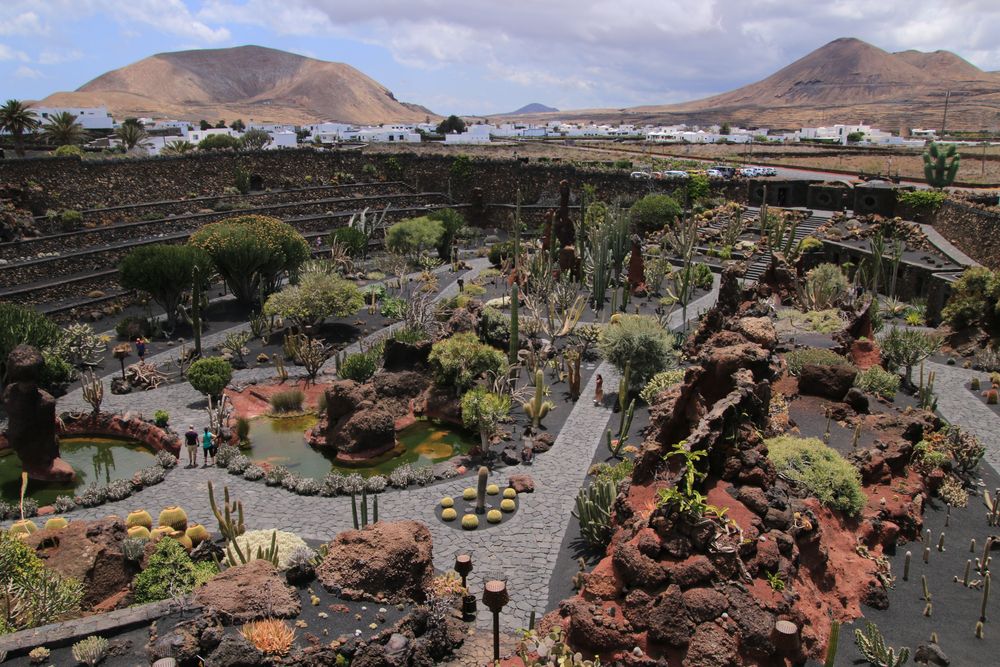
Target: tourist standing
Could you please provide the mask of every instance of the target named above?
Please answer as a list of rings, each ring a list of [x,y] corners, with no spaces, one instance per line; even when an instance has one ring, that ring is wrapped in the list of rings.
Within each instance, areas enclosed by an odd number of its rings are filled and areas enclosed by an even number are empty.
[[[140,362],[144,362],[144,358],[146,353],[147,345],[147,341],[141,336],[136,339],[135,343],[137,354]]]
[[[208,427],[205,427],[202,435],[203,459],[203,467],[207,467],[209,465],[214,465],[215,457],[217,450],[215,443],[215,438]]]
[[[189,461],[188,466],[190,468],[196,467],[198,436],[197,432],[191,424],[185,434],[185,442]]]

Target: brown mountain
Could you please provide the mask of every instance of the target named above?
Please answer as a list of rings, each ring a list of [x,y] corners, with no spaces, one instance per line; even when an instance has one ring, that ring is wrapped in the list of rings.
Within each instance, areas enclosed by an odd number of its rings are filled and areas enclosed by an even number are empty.
[[[55,93],[40,103],[51,106],[107,106],[116,118],[132,116],[164,116],[194,120],[241,119],[299,124],[322,121],[365,123],[420,121],[435,114],[420,106],[398,102],[389,90],[350,65],[319,60],[260,46],[242,46],[233,48],[182,51],[158,54],[100,76],[72,92]]]
[[[979,129],[1000,125],[1000,73],[983,71],[953,53],[942,51],[927,53],[911,50],[893,54],[858,39],[842,38],[829,43],[762,80],[723,94],[680,104],[647,106],[618,110],[593,110],[560,114],[564,117],[605,121],[706,124],[727,122],[753,127],[791,128],[863,121],[886,130],[917,127],[941,127],[946,92],[950,91],[947,127],[953,129]]]

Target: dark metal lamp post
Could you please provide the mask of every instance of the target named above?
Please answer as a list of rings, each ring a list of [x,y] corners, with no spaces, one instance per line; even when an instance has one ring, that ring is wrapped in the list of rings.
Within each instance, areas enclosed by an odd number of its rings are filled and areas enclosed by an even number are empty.
[[[466,592],[463,596],[462,605],[462,612],[463,620],[467,622],[474,621],[476,617],[477,607],[475,596],[469,593],[467,585],[467,578],[473,568],[471,556],[467,554],[460,554],[456,556],[454,569],[461,577],[462,581],[462,585]]]
[[[482,601],[486,607],[490,609],[493,614],[493,635],[494,661],[499,661],[500,657],[499,641],[500,629],[500,612],[509,601],[509,597],[505,581],[501,579],[490,579],[485,583]]]

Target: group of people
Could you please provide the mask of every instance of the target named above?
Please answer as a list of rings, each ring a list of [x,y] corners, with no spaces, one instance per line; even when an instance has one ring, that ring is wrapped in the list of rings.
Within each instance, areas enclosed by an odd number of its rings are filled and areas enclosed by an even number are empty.
[[[211,432],[209,428],[205,427],[200,437],[193,425],[189,425],[188,429],[185,433],[185,441],[188,458],[188,468],[192,468],[197,467],[197,457],[199,446],[199,439],[203,455],[203,468],[215,464],[215,459],[218,449],[215,435]]]

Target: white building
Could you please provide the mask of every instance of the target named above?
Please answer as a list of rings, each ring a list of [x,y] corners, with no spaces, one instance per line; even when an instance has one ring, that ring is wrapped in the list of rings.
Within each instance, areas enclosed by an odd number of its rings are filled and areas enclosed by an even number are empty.
[[[204,139],[210,136],[217,135],[224,135],[231,136],[238,139],[242,134],[228,128],[212,128],[204,130],[191,128],[186,131],[186,140],[194,144],[197,144]]]
[[[77,117],[76,121],[86,130],[93,130],[98,129],[111,130],[114,126],[113,119],[105,107],[86,108],[82,107],[43,107],[37,106],[31,108],[43,125],[47,123],[49,118],[65,111]]]
[[[268,132],[271,137],[271,142],[264,149],[272,149],[293,148],[297,148],[297,135],[294,130],[290,131],[280,131]]]

